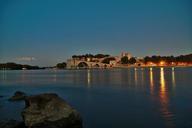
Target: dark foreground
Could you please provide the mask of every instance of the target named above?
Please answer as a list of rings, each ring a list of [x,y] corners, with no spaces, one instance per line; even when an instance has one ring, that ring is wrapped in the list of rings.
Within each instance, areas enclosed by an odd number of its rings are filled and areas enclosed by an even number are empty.
[[[8,100],[14,102],[18,101],[25,100],[25,107],[22,112],[21,114],[23,119],[23,121],[10,120],[6,120],[0,121],[0,128],[82,128],[82,120],[79,113],[68,104],[56,94],[52,93],[48,93],[31,96],[26,96],[25,93],[19,91],[15,93],[15,95]]]

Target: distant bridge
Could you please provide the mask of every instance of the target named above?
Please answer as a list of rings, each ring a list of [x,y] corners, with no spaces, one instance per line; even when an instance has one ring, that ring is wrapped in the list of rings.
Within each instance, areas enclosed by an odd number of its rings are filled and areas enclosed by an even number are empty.
[[[82,60],[74,59],[70,59],[68,60],[67,61],[67,68],[106,68],[112,66],[109,64],[102,63],[103,58],[100,62],[95,62]]]

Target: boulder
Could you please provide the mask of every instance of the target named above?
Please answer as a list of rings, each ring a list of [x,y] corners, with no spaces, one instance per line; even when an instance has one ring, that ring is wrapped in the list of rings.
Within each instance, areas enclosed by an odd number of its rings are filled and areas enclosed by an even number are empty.
[[[25,128],[24,123],[19,121],[13,120],[1,120],[0,123],[0,128]]]
[[[11,101],[17,101],[24,100],[25,99],[27,95],[23,92],[19,91],[16,91],[13,96],[8,100]]]
[[[35,128],[82,128],[82,120],[79,113],[74,109],[67,103],[56,94],[52,93],[46,93],[44,94],[43,94],[32,96],[25,98],[25,102],[26,106],[22,113],[23,119],[26,127]]]

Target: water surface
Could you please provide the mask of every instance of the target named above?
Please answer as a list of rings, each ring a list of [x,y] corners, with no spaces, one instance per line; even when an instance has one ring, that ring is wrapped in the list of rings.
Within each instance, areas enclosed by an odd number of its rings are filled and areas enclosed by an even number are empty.
[[[84,125],[85,128],[126,128],[130,127],[139,128],[153,127],[158,128],[175,128],[191,128],[192,126],[192,74],[192,68],[131,68],[127,69],[110,69],[88,70],[38,70],[34,71],[32,70],[10,71],[0,71],[0,95],[5,96],[0,99],[0,119],[21,119],[20,113],[24,106],[24,102],[10,102],[6,100],[17,90],[26,92],[30,95],[48,92],[54,92],[58,94],[70,103],[75,108],[79,111],[82,116]]]

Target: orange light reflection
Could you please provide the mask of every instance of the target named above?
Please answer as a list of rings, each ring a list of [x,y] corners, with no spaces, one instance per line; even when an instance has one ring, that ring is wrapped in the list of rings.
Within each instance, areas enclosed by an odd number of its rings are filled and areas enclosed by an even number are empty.
[[[172,85],[175,86],[176,85],[175,80],[175,71],[173,66],[172,71]]]
[[[150,68],[150,91],[153,96],[154,93],[154,87],[153,74],[153,68]]]
[[[88,87],[90,87],[91,79],[91,74],[90,70],[91,69],[87,70],[87,81]]]
[[[134,71],[135,85],[139,84],[138,83],[138,79],[137,68],[135,68]]]
[[[174,117],[173,113],[170,112],[169,107],[168,91],[166,87],[166,84],[164,74],[164,68],[161,68],[160,71],[160,91],[159,95],[160,93],[160,97],[161,107],[162,105],[161,109],[162,115],[166,122],[165,122],[168,128],[169,127],[174,127],[173,117]]]

